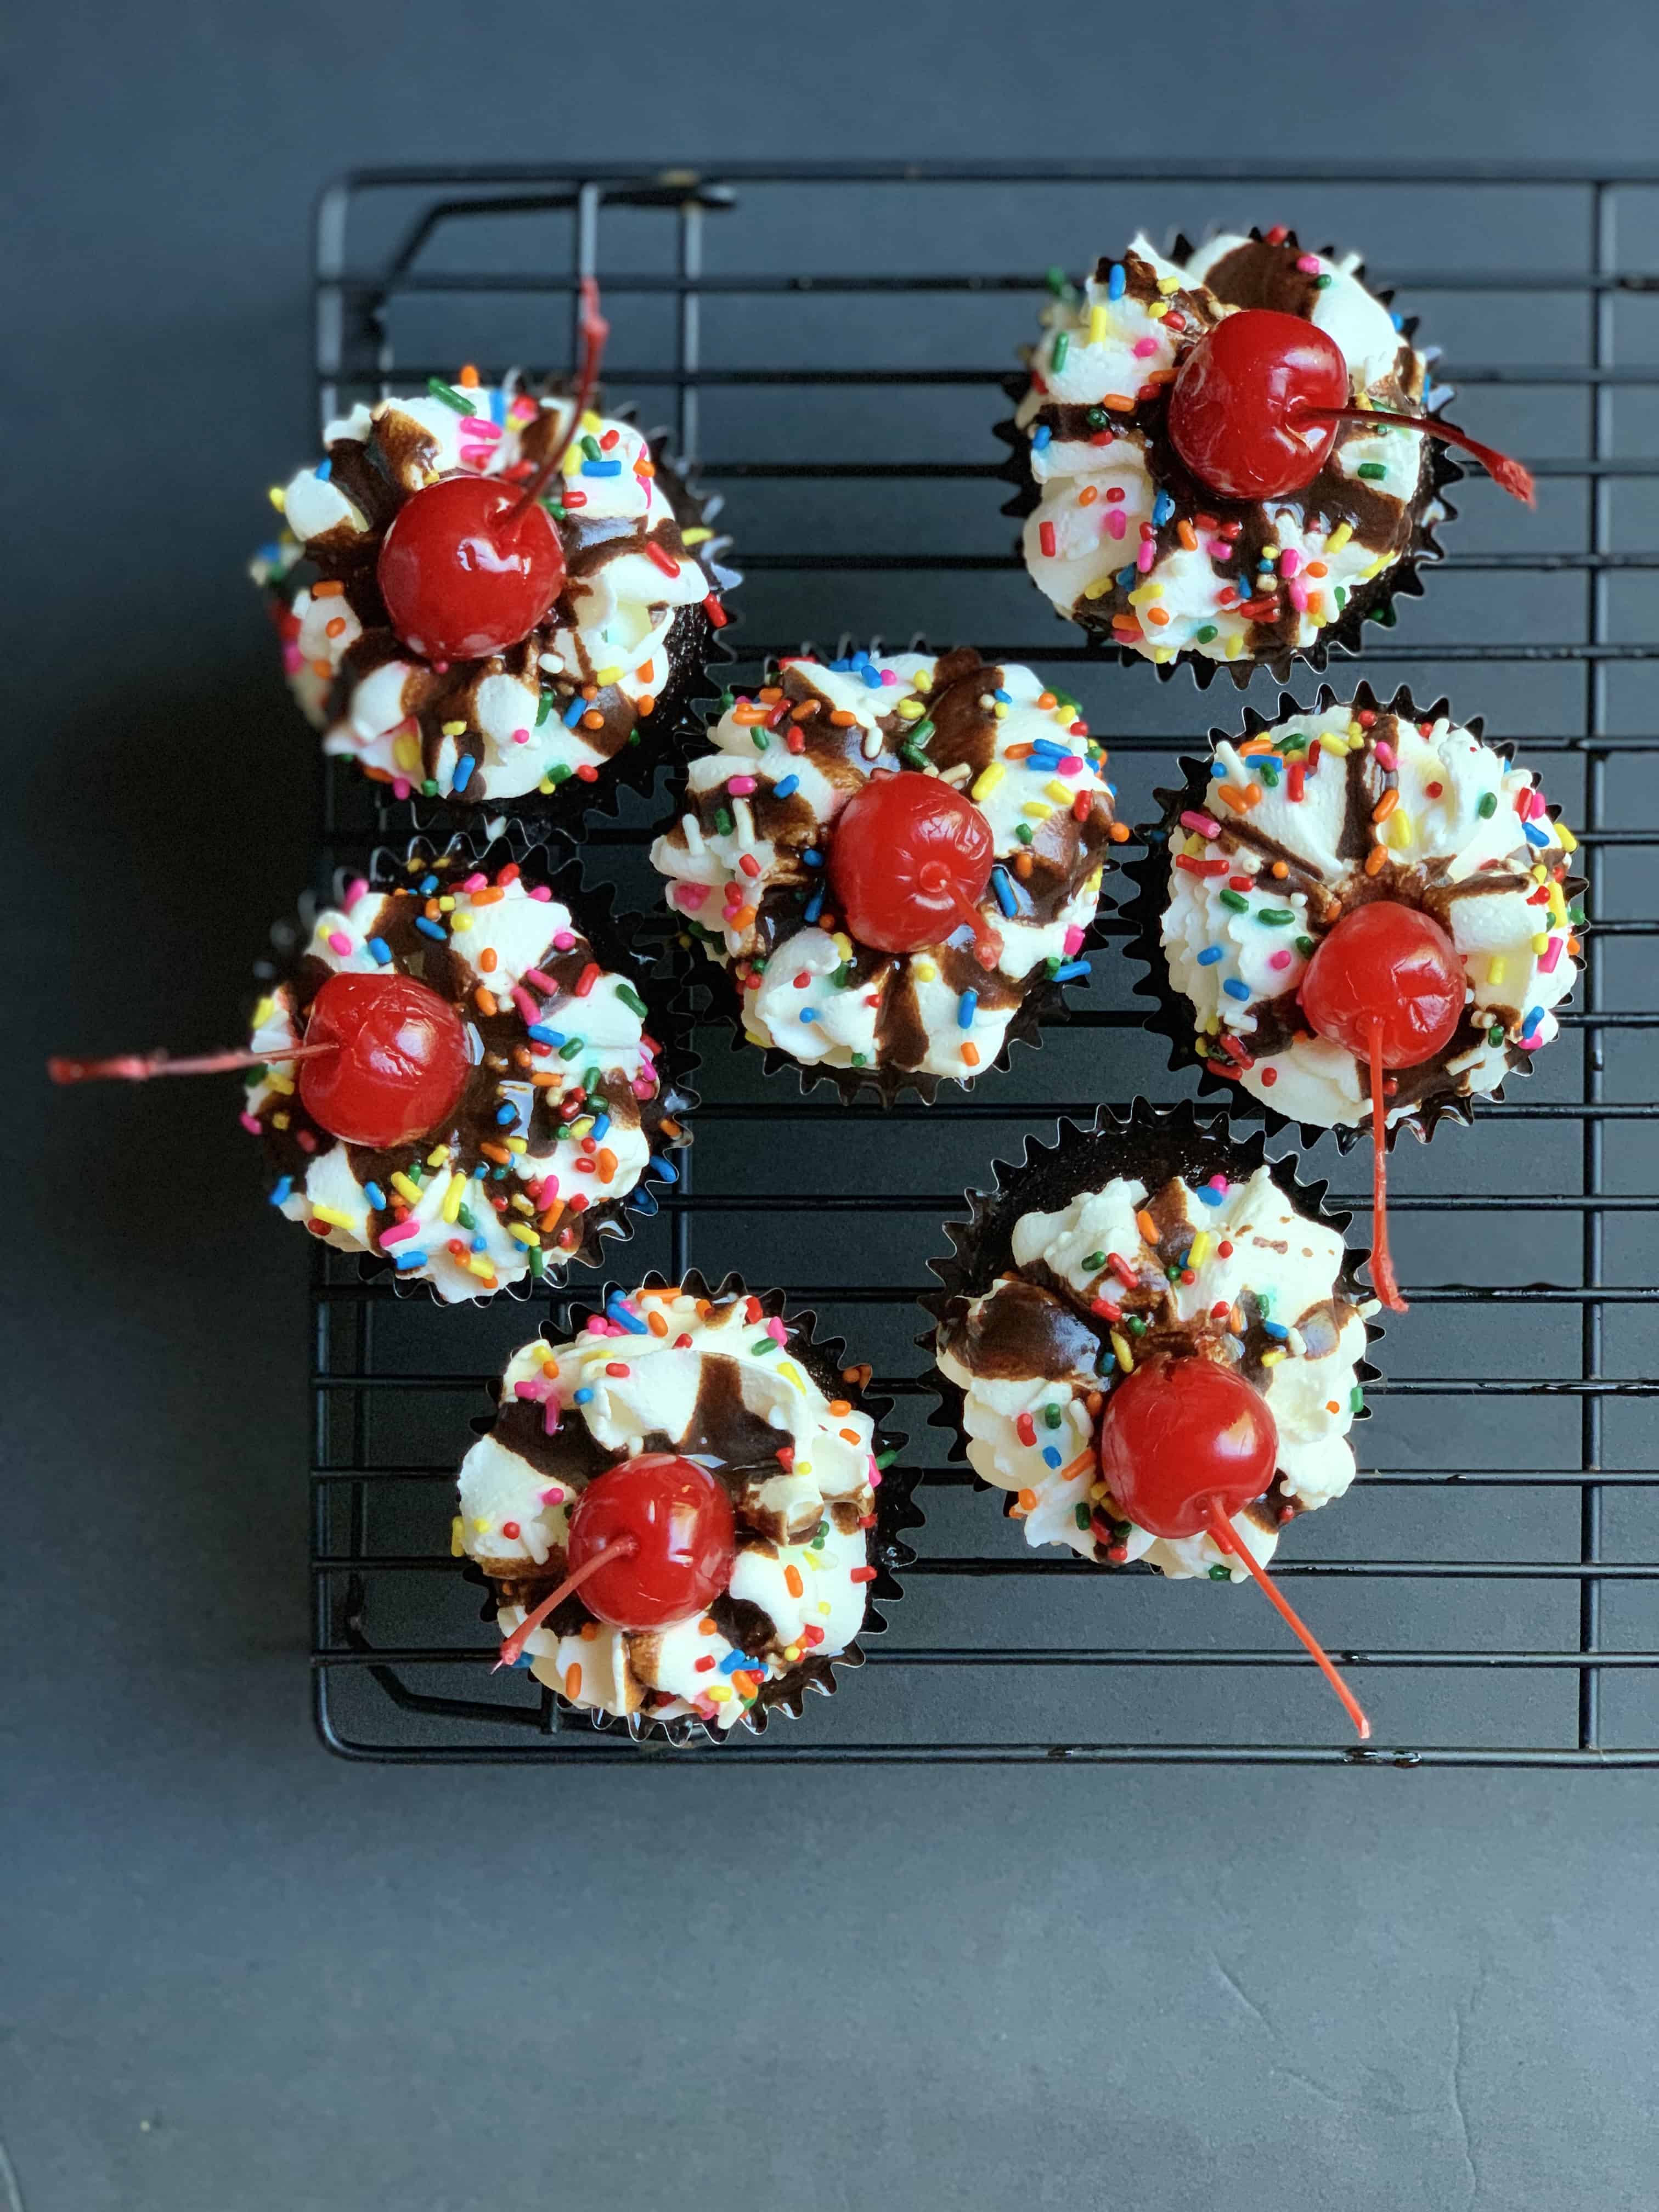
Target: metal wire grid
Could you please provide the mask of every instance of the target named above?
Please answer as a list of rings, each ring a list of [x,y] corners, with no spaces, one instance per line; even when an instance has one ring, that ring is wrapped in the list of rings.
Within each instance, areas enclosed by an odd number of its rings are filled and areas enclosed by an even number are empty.
[[[1606,971],[1626,940],[1659,934],[1653,911],[1618,912],[1609,864],[1659,842],[1659,828],[1632,821],[1659,738],[1609,691],[1619,665],[1659,659],[1659,642],[1610,636],[1615,580],[1659,568],[1659,550],[1620,542],[1613,488],[1659,475],[1659,457],[1622,451],[1613,398],[1659,389],[1659,359],[1614,360],[1621,304],[1659,291],[1659,276],[1620,265],[1616,224],[1659,176],[1472,167],[1350,175],[1379,212],[1407,193],[1488,194],[1495,227],[1508,192],[1577,258],[1549,269],[1376,269],[1403,295],[1557,298],[1582,328],[1578,362],[1443,365],[1454,386],[1549,394],[1564,422],[1582,404],[1582,453],[1531,461],[1540,481],[1582,488],[1577,546],[1531,551],[1535,529],[1476,551],[1459,524],[1443,570],[1474,577],[1568,579],[1565,641],[1476,634],[1380,645],[1370,656],[1438,684],[1443,666],[1557,672],[1555,731],[1510,716],[1521,757],[1583,780],[1574,804],[1595,930],[1567,1034],[1578,1041],[1577,1096],[1550,1096],[1539,1076],[1481,1112],[1440,1191],[1419,1192],[1401,1160],[1396,1208],[1451,1251],[1464,1222],[1542,1240],[1569,1280],[1510,1283],[1503,1262],[1413,1293],[1431,1320],[1433,1373],[1417,1374],[1407,1344],[1384,1342],[1382,1418],[1356,1432],[1365,1482],[1332,1513],[1300,1522],[1279,1559],[1376,1710],[1382,1747],[1345,1749],[1299,1656],[1258,1619],[1178,1588],[1027,1552],[963,1471],[932,1467],[918,1496],[930,1522],[869,1674],[757,1742],[653,1753],[596,1731],[520,1675],[488,1682],[495,1642],[447,1550],[450,1485],[484,1384],[544,1310],[501,1301],[479,1316],[398,1298],[319,1249],[313,1304],[314,1710],[325,1742],[344,1755],[404,1760],[1019,1761],[1620,1765],[1659,1764],[1659,1710],[1604,1711],[1608,1682],[1647,1690],[1659,1638],[1640,1606],[1659,1576],[1640,1513],[1609,1542],[1607,1505],[1657,1485],[1645,1346],[1613,1326],[1648,1323],[1654,1287],[1607,1278],[1656,1210],[1644,1066],[1631,1097],[1608,1096],[1609,1051],[1659,1027],[1650,1004],[1608,1005]],[[859,211],[873,199],[961,203],[956,236],[977,239],[987,195],[1134,191],[1137,215],[1201,185],[1229,220],[1261,219],[1264,191],[1321,192],[1310,172],[1073,164],[732,165],[714,173],[526,167],[362,171],[325,192],[317,223],[317,374],[321,412],[453,368],[500,301],[573,301],[580,275],[598,274],[611,314],[632,301],[666,307],[654,357],[610,368],[608,390],[672,393],[676,442],[709,487],[787,486],[745,494],[736,555],[754,591],[777,577],[825,634],[840,576],[989,577],[1026,635],[982,649],[1090,679],[1102,657],[1044,613],[1008,550],[903,550],[763,542],[813,480],[902,488],[911,507],[942,481],[994,477],[985,428],[1004,367],[824,357],[768,367],[780,302],[1008,300],[1005,346],[1030,327],[1032,274],[865,267]],[[753,1267],[752,1244],[829,1257],[854,1237],[878,1257],[884,1235],[933,1252],[967,1182],[1061,1113],[1086,1120],[1140,1031],[1133,1006],[1089,1003],[1030,1065],[1055,1071],[922,1108],[841,1107],[755,1078],[752,1054],[704,1059],[695,1168],[620,1268]],[[857,1357],[878,1336],[913,1460],[941,1450],[908,1344],[922,1269],[902,1255],[863,1282],[814,1281],[810,1255],[786,1284],[793,1302],[829,1309]],[[773,189],[847,211],[842,270],[709,267],[710,230]],[[1236,715],[1231,691],[1199,702],[1139,671],[1113,674],[1112,709],[1090,708],[1123,774],[1164,777],[1184,732],[1134,732],[1134,714],[1202,727]],[[795,395],[780,459],[702,456],[702,401],[727,391]],[[341,769],[324,780],[323,832],[336,856],[406,826]],[[851,459],[817,424],[835,392],[876,389],[899,457]],[[840,1160],[875,1127],[891,1170],[875,1188],[765,1189],[798,1157]],[[909,451],[931,395],[960,384],[984,395],[969,459]],[[1553,1374],[1492,1372],[1490,1320],[1521,1328],[1558,1316]],[[637,882],[649,817],[589,824],[589,866]],[[466,250],[518,217],[562,222],[564,248]],[[1470,1411],[1498,1426],[1493,1464],[1443,1465],[1444,1448]],[[444,357],[398,344],[401,308],[441,303]],[[706,359],[709,310],[753,313],[733,362]],[[602,253],[609,223],[644,216],[656,252]],[[799,628],[752,642],[738,623],[739,676],[800,641]],[[1390,1727],[1389,1689],[1416,1679],[1411,1726]],[[391,209],[378,248],[359,258],[364,211]],[[1610,1456],[1609,1407],[1638,1401]],[[1103,1079],[1076,1058],[1104,1032]],[[1354,1610],[1376,1622],[1362,1644],[1342,1624]],[[1127,234],[1113,216],[1091,234],[1096,244]],[[1509,1557],[1511,1529],[1545,1538]]]

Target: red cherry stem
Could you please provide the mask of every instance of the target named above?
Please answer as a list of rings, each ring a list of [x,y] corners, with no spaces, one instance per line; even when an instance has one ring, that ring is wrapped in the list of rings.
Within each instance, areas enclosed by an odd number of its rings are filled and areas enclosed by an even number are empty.
[[[577,434],[596,386],[610,326],[599,312],[599,296],[596,281],[591,276],[581,278],[580,325],[582,360],[570,419],[559,445],[528,482],[518,500],[501,516],[499,527],[504,532],[536,501],[560,467]]]
[[[1294,402],[1288,411],[1293,421],[1351,422],[1403,427],[1447,442],[1473,454],[1502,489],[1529,506],[1536,506],[1534,476],[1522,463],[1479,441],[1455,425],[1439,420],[1354,407],[1328,408]]]
[[[47,1071],[55,1084],[67,1085],[94,1079],[147,1080],[154,1077],[208,1074],[319,1057],[339,1048],[334,1042],[278,1048],[271,1051],[232,1051],[176,1060],[161,1049],[147,1054],[127,1054],[88,1060],[55,1056],[47,1059]]]
[[[948,897],[960,921],[967,924],[973,932],[976,955],[981,965],[988,969],[995,965],[1002,949],[1002,939],[990,926],[981,911],[960,890],[944,861],[933,861],[918,870],[918,881],[929,896]]]
[[[1370,1263],[1373,1284],[1382,1302],[1394,1311],[1403,1313],[1410,1309],[1399,1288],[1389,1253],[1386,1200],[1386,1104],[1382,1052],[1382,1024],[1377,1022],[1372,1024],[1370,1046],[1370,1074],[1372,1103],[1373,1162],[1373,1249]]]
[[[565,1599],[586,1583],[600,1567],[613,1559],[631,1557],[639,1548],[635,1537],[623,1535],[598,1553],[559,1583],[503,1642],[495,1671],[515,1665],[521,1654],[525,1642]]]
[[[1316,1663],[1350,1717],[1362,1741],[1369,1739],[1372,1731],[1367,1717],[1319,1644],[1235,1531],[1218,1500],[1208,1501],[1207,1512],[1211,1535],[1224,1553],[1238,1559]]]

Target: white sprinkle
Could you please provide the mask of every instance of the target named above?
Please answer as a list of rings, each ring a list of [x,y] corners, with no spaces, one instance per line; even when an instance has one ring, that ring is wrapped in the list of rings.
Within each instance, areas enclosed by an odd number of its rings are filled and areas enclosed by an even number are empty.
[[[738,798],[733,801],[732,811],[739,842],[744,848],[753,848],[757,842],[757,834],[751,808],[747,799]]]
[[[688,852],[696,856],[702,856],[706,850],[705,842],[696,816],[689,812],[681,817],[681,827]]]

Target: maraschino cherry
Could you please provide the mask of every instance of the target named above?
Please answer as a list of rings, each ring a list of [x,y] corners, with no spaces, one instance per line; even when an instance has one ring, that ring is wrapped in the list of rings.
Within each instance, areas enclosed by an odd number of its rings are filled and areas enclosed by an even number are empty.
[[[48,1074],[59,1085],[105,1078],[142,1081],[156,1076],[210,1073],[285,1062],[300,1063],[299,1097],[318,1125],[343,1142],[384,1151],[434,1133],[459,1101],[471,1066],[465,1031],[455,1010],[426,984],[405,975],[336,973],[323,984],[311,1004],[303,1042],[283,1049],[237,1051],[179,1060],[161,1053],[88,1060],[54,1058],[48,1061]]]
[[[1117,1508],[1137,1526],[1168,1540],[1208,1532],[1221,1551],[1244,1566],[1324,1673],[1364,1740],[1371,1734],[1366,1716],[1320,1646],[1231,1527],[1231,1516],[1269,1489],[1277,1467],[1278,1430],[1267,1401],[1230,1367],[1198,1355],[1156,1356],[1136,1367],[1111,1389],[1103,1411],[1097,1443],[1101,1472]]]
[[[696,1462],[672,1454],[649,1454],[627,1460],[601,1474],[584,1489],[569,1517],[567,1553],[569,1573],[503,1641],[498,1667],[516,1664],[526,1641],[567,1597],[580,1588],[588,1610],[599,1620],[627,1630],[654,1630],[701,1613],[729,1581],[736,1551],[735,1519],[728,1492],[715,1477]]]
[[[1534,504],[1534,478],[1522,465],[1437,418],[1397,414],[1351,405],[1347,361],[1337,343],[1312,321],[1279,311],[1252,308],[1231,313],[1198,339],[1182,362],[1168,401],[1168,433],[1178,455],[1200,483],[1226,499],[1261,500],[1287,495],[1307,487],[1327,464],[1341,421],[1409,428],[1469,452],[1505,491]]]
[[[1383,1303],[1397,1312],[1408,1310],[1395,1276],[1389,1248],[1386,1208],[1386,1070],[1416,1067],[1443,1048],[1457,1030],[1466,1000],[1465,970],[1450,938],[1438,923],[1421,911],[1384,898],[1349,912],[1319,944],[1301,982],[1303,1011],[1316,1030],[1368,1063],[1372,1105],[1374,1211],[1373,1281]]]
[[[472,660],[506,650],[534,629],[563,589],[567,569],[560,538],[539,498],[575,436],[594,388],[608,328],[599,313],[596,285],[583,279],[580,332],[584,353],[572,413],[561,443],[525,484],[469,473],[447,477],[416,492],[399,509],[381,543],[376,573],[393,631],[413,650],[433,661]]]
[[[906,954],[940,943],[963,923],[973,930],[978,959],[988,969],[1000,955],[1001,940],[979,908],[994,856],[991,829],[981,811],[952,786],[919,771],[878,772],[848,800],[836,818],[828,866],[831,890],[851,936],[878,951]]]

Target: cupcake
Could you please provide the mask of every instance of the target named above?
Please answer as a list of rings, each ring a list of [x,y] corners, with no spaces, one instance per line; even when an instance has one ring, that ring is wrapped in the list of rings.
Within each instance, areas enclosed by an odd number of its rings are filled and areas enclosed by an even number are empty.
[[[643,961],[621,947],[601,902],[581,896],[571,869],[548,881],[544,849],[512,861],[500,845],[479,860],[459,846],[435,856],[422,848],[345,888],[340,904],[323,911],[255,1012],[244,1126],[262,1139],[274,1182],[270,1203],[335,1249],[371,1255],[395,1268],[398,1282],[425,1282],[447,1304],[560,1276],[574,1261],[597,1262],[604,1239],[629,1233],[629,1214],[658,1210],[646,1179],[677,1180],[667,1154],[690,1141],[680,1118],[692,1101],[665,1070],[641,988]]]
[[[461,1467],[454,1547],[472,1559],[494,1591],[506,1664],[524,1664],[574,1709],[626,1720],[630,1731],[725,1736],[739,1723],[758,1731],[778,1705],[799,1713],[806,1691],[834,1692],[834,1663],[861,1664],[859,1635],[884,1625],[869,1608],[882,1557],[906,1557],[902,1546],[878,1547],[878,1492],[897,1443],[878,1427],[886,1403],[862,1401],[854,1370],[838,1369],[839,1346],[813,1343],[811,1316],[784,1317],[781,1293],[752,1296],[732,1277],[715,1292],[694,1276],[676,1285],[654,1278],[633,1293],[607,1290],[603,1306],[568,1342],[536,1339],[513,1355],[500,1386],[498,1412]],[[914,1522],[900,1501],[882,1516],[889,1530]]]
[[[1449,395],[1431,388],[1428,356],[1412,343],[1411,329],[1364,285],[1358,259],[1304,252],[1293,234],[1281,228],[1216,237],[1194,252],[1180,240],[1168,259],[1139,236],[1120,263],[1103,258],[1080,290],[1065,284],[1048,307],[1013,422],[1026,568],[1058,610],[1096,636],[1166,668],[1186,658],[1204,683],[1224,664],[1241,684],[1264,662],[1284,675],[1294,656],[1322,662],[1331,644],[1354,648],[1364,617],[1384,619],[1396,593],[1418,591],[1416,563],[1437,556],[1431,529],[1449,513],[1441,492],[1461,474],[1435,441],[1449,439],[1475,453],[1506,488],[1530,499],[1526,472],[1430,415]]]
[[[1024,667],[994,665],[967,647],[943,654],[860,653],[824,664],[805,654],[782,661],[754,695],[726,695],[707,752],[691,760],[680,817],[652,847],[672,916],[734,983],[743,1034],[767,1051],[769,1070],[793,1061],[805,1080],[823,1075],[849,1097],[868,1084],[890,1100],[908,1085],[929,1097],[941,1079],[969,1084],[992,1065],[1005,1065],[1012,1036],[1035,1037],[1039,1013],[1089,970],[1084,955],[1110,848],[1128,834],[1114,819],[1104,757],[1071,699]]]
[[[1060,1545],[1105,1568],[1142,1562],[1171,1578],[1243,1579],[1244,1553],[1265,1567],[1291,1520],[1344,1495],[1355,1476],[1349,1429],[1361,1408],[1370,1301],[1354,1283],[1358,1255],[1344,1248],[1346,1218],[1323,1209],[1323,1187],[1301,1188],[1288,1164],[1265,1162],[1261,1137],[1235,1142],[1222,1115],[1136,1105],[1123,1121],[1103,1110],[1090,1131],[1063,1122],[1056,1147],[1029,1143],[1022,1167],[998,1170],[995,1192],[969,1194],[970,1221],[949,1226],[955,1257],[934,1265],[945,1290],[931,1299],[937,1384],[960,1453],[984,1482],[1006,1492],[1029,1546]],[[1150,1470],[1132,1470],[1119,1497],[1103,1470],[1114,1398],[1135,1375],[1176,1368],[1221,1370],[1223,1383],[1265,1407],[1274,1444],[1229,1498],[1227,1548],[1202,1521],[1192,1534],[1163,1533],[1180,1517],[1140,1505]]]
[[[496,387],[465,368],[453,386],[433,378],[425,392],[357,406],[326,428],[327,458],[272,495],[284,518],[286,534],[256,559],[252,573],[270,595],[290,683],[330,753],[351,758],[394,794],[476,806],[547,798],[571,779],[591,787],[626,748],[641,749],[647,734],[673,726],[705,658],[710,630],[725,625],[720,588],[735,580],[716,565],[707,510],[665,459],[661,438],[648,440],[629,421],[586,410],[573,425],[574,398],[514,374]],[[513,503],[575,429],[546,495],[522,519],[537,540],[520,563],[492,556],[483,576],[456,551],[456,537],[507,529]]]

